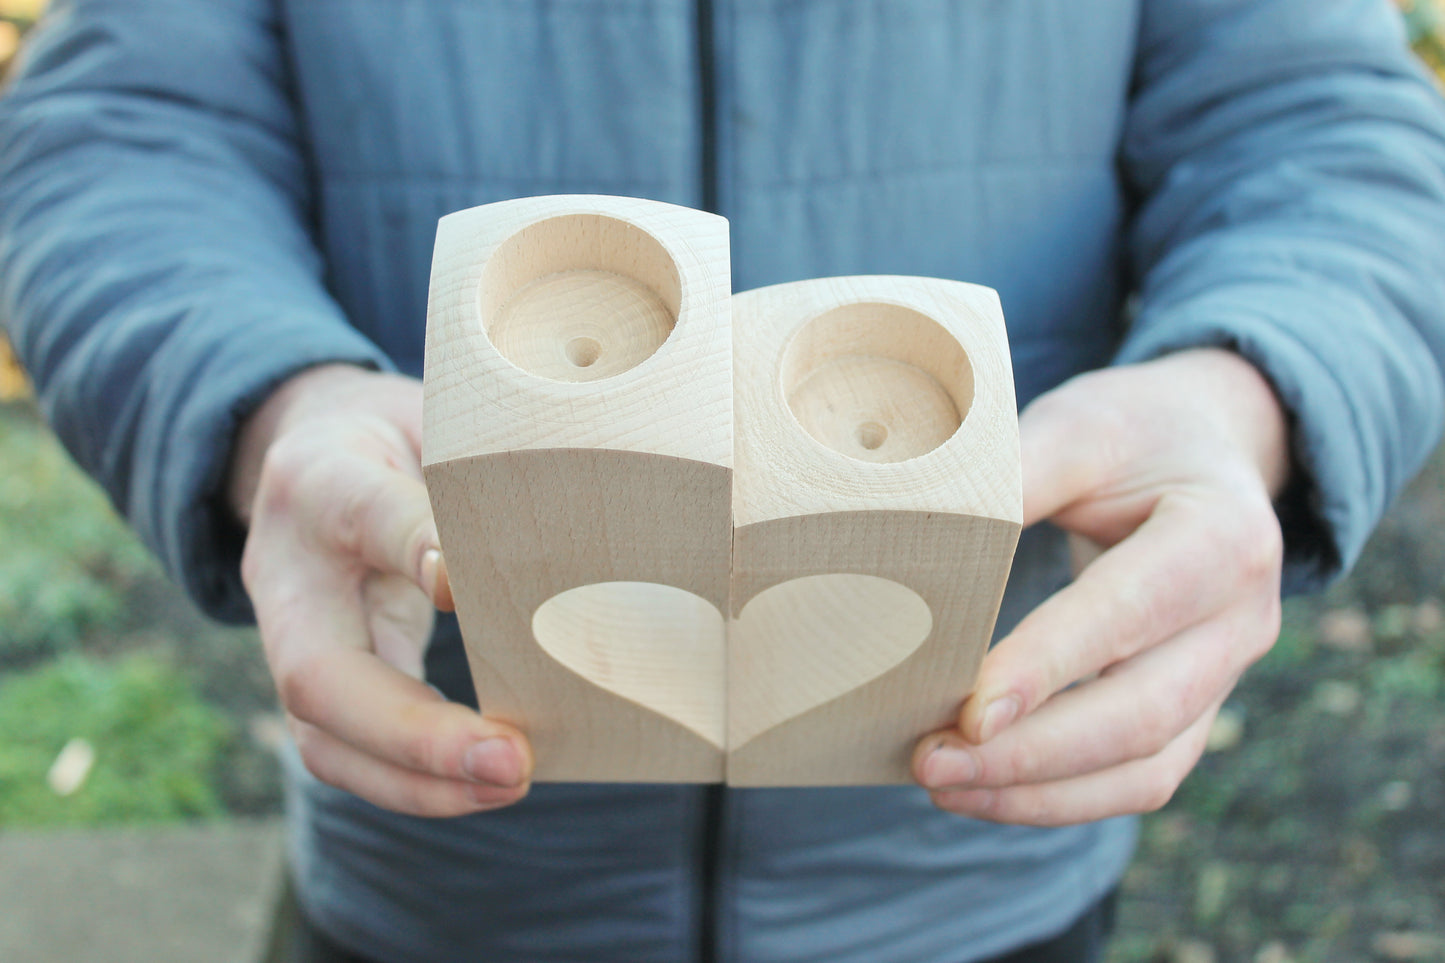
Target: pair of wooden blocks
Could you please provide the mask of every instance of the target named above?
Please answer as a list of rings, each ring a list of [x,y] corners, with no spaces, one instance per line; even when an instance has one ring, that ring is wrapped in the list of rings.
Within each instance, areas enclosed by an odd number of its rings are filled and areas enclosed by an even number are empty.
[[[439,224],[430,293],[425,370],[424,469],[482,710],[523,729],[534,743],[538,780],[716,782],[745,786],[907,783],[915,739],[952,723],[989,641],[1020,528],[1021,490],[1015,397],[1003,321],[994,291],[958,282],[902,277],[852,277],[785,284],[731,296],[727,222],[720,217],[657,202],[597,196],[555,196],[503,202],[452,214]]]

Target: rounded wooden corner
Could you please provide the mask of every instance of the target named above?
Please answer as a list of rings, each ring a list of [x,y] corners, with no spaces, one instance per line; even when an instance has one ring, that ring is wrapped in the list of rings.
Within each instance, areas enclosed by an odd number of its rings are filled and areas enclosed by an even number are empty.
[[[784,344],[778,366],[779,389],[796,425],[821,445],[849,458],[868,463],[894,463],[921,457],[943,445],[959,431],[973,404],[974,375],[968,352],[955,335],[934,318],[914,308],[894,303],[864,300],[847,302],[804,321]]]
[[[477,306],[481,331],[498,353],[515,367],[534,376],[558,382],[595,382],[615,377],[650,358],[672,335],[682,306],[683,282],[676,258],[658,238],[635,223],[605,214],[581,212],[551,215],[526,224],[500,242],[487,259],[477,283]]]
[[[948,512],[1017,520],[1023,515],[1015,395],[1007,342],[996,293],[978,285],[928,278],[868,276],[819,279],[759,289],[736,296],[733,301],[735,450],[740,483],[735,503],[740,525],[808,511],[870,508]]]
[[[727,220],[656,201],[596,195],[559,195],[503,201],[449,215],[439,222],[429,301],[425,365],[426,461],[439,461],[491,452],[541,447],[605,447],[731,464],[731,349]]]

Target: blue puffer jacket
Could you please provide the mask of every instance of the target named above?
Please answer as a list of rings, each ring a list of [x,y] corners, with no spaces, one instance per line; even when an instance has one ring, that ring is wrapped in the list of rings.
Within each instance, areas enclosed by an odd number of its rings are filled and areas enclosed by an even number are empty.
[[[236,572],[241,537],[217,498],[236,422],[280,379],[313,362],[340,359],[419,372],[429,257],[438,216],[511,196],[566,192],[633,194],[718,210],[731,219],[737,287],[850,272],[924,274],[982,282],[1000,290],[1010,329],[1021,403],[1079,370],[1198,344],[1232,345],[1266,371],[1293,414],[1298,483],[1283,504],[1292,585],[1318,583],[1353,558],[1383,507],[1428,452],[1441,423],[1445,289],[1445,112],[1404,51],[1399,22],[1382,0],[309,0],[60,0],[33,42],[0,113],[0,306],[58,432],[198,601],[224,618],[249,614]],[[306,906],[340,940],[382,960],[674,961],[689,960],[965,963],[1053,934],[1119,879],[1133,840],[1128,820],[1052,832],[986,826],[934,812],[921,792],[904,789],[726,791],[696,787],[543,786],[514,809],[441,824],[389,815],[316,783],[293,766],[294,854]],[[1006,628],[1064,577],[1058,536],[1042,528],[1026,535],[1000,627]],[[459,699],[469,695],[453,622],[444,624],[428,661],[434,682]]]

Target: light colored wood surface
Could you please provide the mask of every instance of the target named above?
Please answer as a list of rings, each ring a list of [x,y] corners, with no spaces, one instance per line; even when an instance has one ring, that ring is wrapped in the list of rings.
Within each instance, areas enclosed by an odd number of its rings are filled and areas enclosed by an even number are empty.
[[[908,783],[910,755],[917,737],[949,724],[970,688],[992,631],[1019,532],[1022,507],[1015,397],[1002,315],[994,291],[976,286],[921,278],[863,277],[800,282],[734,296],[736,471],[733,492],[734,554],[728,647],[728,783],[743,786]]]
[[[708,782],[723,779],[725,724],[723,613],[729,584],[732,435],[728,236],[723,218],[655,202],[603,197],[557,196],[504,202],[453,214],[439,222],[428,316],[423,464],[482,710],[521,727],[534,742],[538,780]]]
[[[720,781],[741,785],[830,785],[906,782],[913,741],[950,721],[969,688],[993,626],[1020,524],[1021,498],[1013,386],[1001,314],[993,291],[964,284],[913,278],[842,278],[765,288],[729,299],[726,221],[694,211],[631,199],[573,196],[511,201],[450,215],[439,226],[428,323],[423,463],[482,710],[521,727],[534,742],[538,781]]]

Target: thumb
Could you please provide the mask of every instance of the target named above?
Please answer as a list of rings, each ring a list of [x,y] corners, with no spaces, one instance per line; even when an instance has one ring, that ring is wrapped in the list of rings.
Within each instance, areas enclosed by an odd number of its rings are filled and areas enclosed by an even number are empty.
[[[310,520],[317,537],[341,555],[356,559],[375,572],[401,577],[421,588],[434,603],[441,596],[449,597],[437,532],[426,488],[418,478],[385,464],[366,458],[351,458],[335,465],[330,483],[309,485],[306,496],[316,503],[298,512],[299,517]]]
[[[363,558],[378,570],[404,577],[422,589],[433,604],[443,608],[450,608],[450,590],[431,505],[424,484],[410,476],[399,472],[381,470],[386,477],[377,481],[374,523],[362,538]]]

